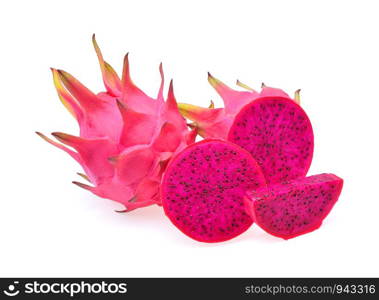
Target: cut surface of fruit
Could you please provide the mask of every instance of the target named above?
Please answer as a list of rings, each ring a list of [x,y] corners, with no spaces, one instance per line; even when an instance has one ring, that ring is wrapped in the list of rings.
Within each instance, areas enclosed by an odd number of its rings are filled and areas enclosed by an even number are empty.
[[[289,239],[318,229],[321,225],[323,220],[329,213],[338,199],[342,189],[343,183],[342,179],[333,174],[320,174],[290,181],[283,184],[276,184],[247,193],[246,202],[248,209],[256,223],[267,232],[275,236],[285,239]]]
[[[248,151],[256,160],[261,167],[268,184],[273,183],[277,183],[305,176],[311,164],[313,155],[314,141],[312,126],[308,117],[302,108],[291,99],[280,97],[264,97],[255,100],[243,108],[235,118],[228,135],[228,140],[240,146]]]
[[[162,203],[166,214],[175,226],[191,238],[203,242],[219,242],[228,240],[242,233],[252,225],[253,221],[245,209],[244,196],[247,190],[253,190],[265,185],[265,180],[259,166],[247,151],[232,143],[220,140],[203,140],[188,147],[176,155],[170,163],[164,176],[161,188]]]

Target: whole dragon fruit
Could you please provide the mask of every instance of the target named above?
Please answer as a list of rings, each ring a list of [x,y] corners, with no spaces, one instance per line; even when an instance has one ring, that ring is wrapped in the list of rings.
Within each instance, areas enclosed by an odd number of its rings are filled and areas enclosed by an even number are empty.
[[[106,91],[96,95],[68,73],[62,70],[52,69],[54,83],[60,100],[76,119],[80,128],[80,137],[58,132],[51,133],[60,143],[38,132],[36,133],[51,144],[66,152],[82,166],[85,174],[77,173],[90,182],[91,186],[75,181],[73,183],[101,197],[113,200],[122,203],[127,211],[154,204],[160,205],[159,188],[162,175],[171,156],[196,140],[196,130],[189,130],[184,119],[179,112],[173,90],[173,85],[171,81],[166,102],[163,97],[164,79],[162,65],[160,65],[161,83],[156,100],[149,97],[133,83],[129,71],[128,53],[125,57],[121,79],[110,65],[105,61],[93,35],[92,41],[98,58]]]

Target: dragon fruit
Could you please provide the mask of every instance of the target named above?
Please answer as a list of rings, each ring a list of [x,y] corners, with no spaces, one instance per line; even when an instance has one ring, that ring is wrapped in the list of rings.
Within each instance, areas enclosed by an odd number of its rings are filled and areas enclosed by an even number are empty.
[[[38,132],[36,133],[49,143],[66,152],[81,165],[85,173],[77,173],[90,182],[90,185],[74,181],[73,183],[101,197],[116,201],[124,205],[126,211],[154,204],[160,205],[159,188],[162,175],[169,161],[174,154],[195,141],[196,130],[189,131],[184,119],[179,113],[171,81],[166,102],[163,97],[164,79],[162,64],[160,66],[161,83],[156,99],[149,97],[135,85],[130,77],[128,55],[124,59],[122,79],[104,59],[93,35],[93,43],[99,62],[106,91],[96,94],[92,92],[70,74],[62,70],[52,69],[54,83],[60,100],[78,122],[80,130],[80,136],[75,136],[58,132],[51,133],[60,143]]]
[[[224,108],[215,108],[213,103],[207,108],[185,103],[178,103],[179,109],[182,115],[193,122],[187,125],[193,128],[197,128],[199,135],[205,138],[216,138],[227,139],[229,131],[233,123],[235,117],[245,105],[260,97],[282,97],[291,99],[288,94],[281,90],[276,88],[269,87],[262,83],[262,92],[258,92],[237,80],[237,85],[238,85],[246,89],[246,91],[238,91],[231,88],[219,80],[208,73],[208,80],[211,85],[221,97],[224,103]],[[300,102],[300,90],[296,90],[293,101],[299,104]]]
[[[179,109],[183,116],[193,121],[189,126],[197,129],[200,136],[226,139],[248,150],[260,165],[268,183],[279,182],[283,180],[288,180],[306,175],[312,161],[314,142],[312,126],[305,112],[299,105],[300,101],[299,90],[295,92],[295,96],[292,100],[284,91],[263,85],[260,94],[237,80],[238,85],[244,87],[248,91],[237,91],[232,89],[208,73],[208,80],[223,99],[225,108],[214,108],[212,104],[208,109],[188,104],[179,103]]]
[[[228,240],[242,233],[252,225],[253,221],[251,217],[246,211],[244,198],[246,191],[266,186],[265,180],[259,166],[247,151],[234,144],[226,141],[211,139],[207,139],[191,145],[175,156],[170,162],[163,177],[161,191],[163,208],[167,216],[176,227],[191,238],[203,242],[219,242]]]
[[[311,164],[313,154],[314,142],[313,130],[309,119],[303,109],[293,101],[287,98],[279,97],[262,97],[258,98],[249,104],[243,107],[236,117],[229,131],[228,140],[239,145],[251,153],[261,167],[266,179],[269,184],[293,179],[305,176]]]
[[[343,180],[335,175],[331,174],[320,174],[316,175],[297,179],[281,184],[276,184],[253,191],[249,191],[245,199],[248,209],[254,220],[259,226],[267,232],[275,236],[285,239],[289,239],[318,229],[337,201],[342,189],[343,184]]]

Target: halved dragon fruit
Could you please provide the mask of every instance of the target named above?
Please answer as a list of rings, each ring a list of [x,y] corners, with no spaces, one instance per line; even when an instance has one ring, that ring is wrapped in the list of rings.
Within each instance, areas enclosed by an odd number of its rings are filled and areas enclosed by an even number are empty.
[[[110,199],[122,203],[127,211],[154,204],[162,204],[158,193],[162,175],[169,161],[174,154],[195,141],[196,130],[189,131],[183,118],[179,113],[171,82],[166,102],[163,97],[164,79],[162,65],[160,65],[161,83],[156,99],[149,97],[135,85],[130,77],[128,55],[125,56],[122,76],[121,80],[110,65],[105,61],[93,35],[93,44],[98,57],[106,90],[96,95],[66,71],[52,69],[54,83],[60,99],[65,106],[77,120],[80,128],[80,137],[58,132],[51,133],[57,140],[70,147],[69,148],[37,132],[44,140],[66,152],[81,165],[85,173],[80,175],[89,181],[91,185],[84,184],[74,181],[73,183],[101,197]]]
[[[314,145],[314,139],[312,126],[308,117],[305,112],[300,106],[290,99],[276,96],[261,97],[244,106],[235,118],[228,135],[228,140],[239,145],[251,153],[260,165],[265,176],[269,184],[293,179],[306,176],[312,161]]]
[[[295,96],[292,100],[284,91],[262,85],[262,91],[259,93],[238,81],[238,85],[245,87],[249,91],[235,91],[209,74],[207,79],[223,99],[225,108],[204,108],[187,104],[179,104],[180,112],[187,118],[195,122],[189,125],[198,129],[200,135],[207,137],[223,138],[237,144],[250,152],[260,165],[268,183],[273,183],[305,176],[310,166],[313,156],[314,140],[312,127],[309,118],[300,106],[299,91],[295,92]]]
[[[219,140],[207,139],[191,145],[176,155],[170,162],[163,178],[161,190],[163,207],[166,214],[175,226],[191,238],[203,242],[219,242],[228,240],[241,234],[252,225],[253,220],[246,211],[244,200],[245,193],[249,190],[253,190],[266,185],[265,179],[257,163],[247,151],[230,142]]]
[[[231,88],[219,80],[208,73],[208,80],[211,85],[221,97],[224,103],[224,108],[215,108],[213,103],[207,108],[185,103],[179,103],[178,106],[182,115],[193,122],[189,124],[190,127],[199,129],[198,130],[199,135],[205,138],[216,138],[227,139],[229,131],[233,123],[236,116],[244,106],[256,99],[262,97],[278,97],[287,98],[292,100],[296,103],[300,104],[300,90],[296,90],[294,99],[289,98],[289,95],[280,89],[269,87],[262,83],[262,92],[258,92],[237,80],[237,85],[238,85],[246,89],[246,91],[238,91]]]
[[[254,220],[259,226],[267,232],[275,236],[285,239],[289,239],[318,229],[337,201],[341,192],[343,185],[342,179],[333,174],[320,174],[316,175],[297,179],[284,183],[271,185],[266,188],[259,189],[247,192],[246,202],[248,209]]]

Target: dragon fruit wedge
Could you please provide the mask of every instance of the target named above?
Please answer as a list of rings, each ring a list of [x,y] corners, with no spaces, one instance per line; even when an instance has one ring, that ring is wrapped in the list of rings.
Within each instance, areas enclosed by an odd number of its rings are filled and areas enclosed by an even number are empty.
[[[53,78],[56,90],[61,101],[78,122],[80,130],[80,135],[76,136],[58,132],[51,133],[58,141],[52,139],[38,132],[36,133],[49,143],[66,152],[82,166],[85,174],[77,173],[89,181],[91,185],[84,184],[74,181],[73,183],[101,197],[116,201],[124,205],[126,211],[154,204],[160,205],[159,188],[162,176],[169,161],[173,155],[195,141],[196,135],[196,130],[189,131],[184,119],[179,113],[171,82],[166,101],[163,96],[164,80],[162,65],[160,65],[161,83],[156,99],[149,97],[135,85],[130,77],[128,55],[125,56],[122,75],[121,79],[110,65],[105,61],[93,35],[93,43],[99,62],[106,91],[95,94],[88,89],[70,74],[62,70],[52,69]]]
[[[184,233],[195,240],[208,243],[225,241],[237,236],[247,230],[252,225],[253,220],[246,210],[244,196],[247,191],[266,186],[265,180],[259,166],[248,152],[236,145],[226,141],[211,139],[207,139],[191,145],[178,154],[171,160],[163,177],[161,192],[164,211],[173,224]]]
[[[246,202],[248,209],[256,223],[267,232],[275,236],[285,239],[289,239],[318,229],[321,225],[323,220],[329,213],[338,199],[342,189],[343,184],[343,180],[335,175],[331,174],[320,174],[294,180],[281,184],[276,184],[247,193]]]

